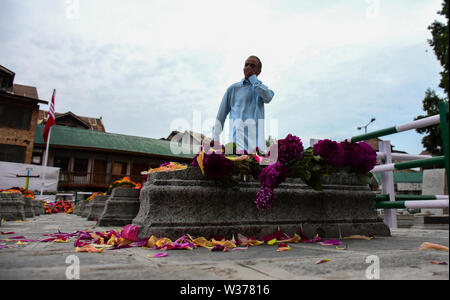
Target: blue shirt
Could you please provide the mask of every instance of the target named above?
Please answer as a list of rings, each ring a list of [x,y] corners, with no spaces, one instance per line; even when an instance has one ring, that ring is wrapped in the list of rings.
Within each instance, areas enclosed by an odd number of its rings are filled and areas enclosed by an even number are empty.
[[[270,103],[275,93],[257,79],[256,75],[252,75],[248,80],[244,79],[239,82],[232,85],[228,88],[222,99],[216,119],[216,126],[213,130],[213,139],[217,141],[220,134],[224,126],[225,120],[228,114],[230,115],[230,133],[232,141],[236,143],[239,150],[244,149],[251,152],[258,146],[261,149],[265,149],[264,130],[264,105]],[[219,123],[221,127],[216,129]]]

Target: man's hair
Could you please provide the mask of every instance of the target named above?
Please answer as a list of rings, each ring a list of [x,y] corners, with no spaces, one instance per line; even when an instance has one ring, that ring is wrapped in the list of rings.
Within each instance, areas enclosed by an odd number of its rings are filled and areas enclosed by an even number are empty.
[[[256,56],[252,55],[247,58],[253,58],[257,59],[259,63],[259,67],[262,68],[262,65],[261,60]]]

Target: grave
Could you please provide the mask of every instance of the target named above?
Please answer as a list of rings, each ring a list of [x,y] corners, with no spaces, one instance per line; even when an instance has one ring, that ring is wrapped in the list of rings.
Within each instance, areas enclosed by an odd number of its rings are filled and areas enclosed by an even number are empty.
[[[1,218],[5,219],[6,221],[10,221],[25,220],[25,208],[24,210],[25,202],[24,198],[21,194],[15,193],[0,193],[0,204]]]
[[[239,234],[259,238],[275,233],[279,225],[283,232],[292,235],[302,230],[309,238],[318,234],[323,238],[337,238],[352,235],[367,235],[390,236],[389,228],[377,214],[375,206],[375,195],[366,184],[361,184],[355,175],[344,173],[336,174],[323,179],[323,191],[314,190],[299,179],[289,178],[275,190],[275,201],[268,211],[259,211],[253,203],[261,184],[253,179],[240,183],[239,190],[219,186],[214,181],[203,176],[199,168],[190,167],[184,170],[151,173],[143,186],[140,195],[140,209],[132,224],[139,225],[139,237],[158,236],[177,238],[185,234],[208,237],[218,235],[230,238]]]
[[[80,215],[81,217],[86,218],[87,218],[88,214],[89,214],[91,207],[91,201],[84,201],[85,203],[82,207],[82,209]]]
[[[111,196],[109,195],[96,195],[91,201],[90,210],[88,215],[87,218],[88,221],[94,221],[98,220],[102,213],[103,213],[107,199]]]
[[[25,206],[24,205],[25,217],[27,218],[31,218],[35,216],[34,208],[34,204],[33,199],[26,197],[24,197],[22,196],[24,200]]]

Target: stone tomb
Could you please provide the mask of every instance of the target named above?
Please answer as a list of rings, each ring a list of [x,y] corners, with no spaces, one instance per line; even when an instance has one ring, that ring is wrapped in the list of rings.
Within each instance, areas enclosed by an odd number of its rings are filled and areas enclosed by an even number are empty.
[[[87,216],[87,220],[90,221],[97,221],[103,212],[106,204],[107,199],[111,196],[109,195],[97,195],[91,200],[90,209],[90,210]]]
[[[111,194],[107,200],[106,200],[104,209],[99,218],[97,222],[97,226],[123,226],[131,223],[136,216],[139,210],[139,198],[140,190],[129,188],[114,188]]]
[[[7,221],[15,221],[20,220],[22,221],[26,219],[25,212],[25,200],[22,194],[16,193],[0,193],[0,210],[1,218],[3,218]]]
[[[253,202],[260,186],[259,182],[252,179],[246,182],[241,183],[239,191],[218,186],[214,181],[204,177],[199,168],[190,167],[184,170],[154,173],[149,176],[140,193],[140,209],[132,223],[139,226],[139,237],[162,236],[175,239],[185,234],[189,234],[195,237],[202,236],[208,238],[214,234],[230,238],[238,233],[259,238],[275,233],[278,227],[284,232],[292,236],[303,228],[305,234],[311,238],[317,234],[323,238],[336,238],[359,234],[367,235],[390,236],[389,228],[377,214],[375,206],[375,195],[368,186],[360,183],[355,175],[345,173],[329,176],[323,182],[324,191],[315,191],[299,179],[289,178],[275,190],[275,200],[272,207],[266,211],[259,211]]]

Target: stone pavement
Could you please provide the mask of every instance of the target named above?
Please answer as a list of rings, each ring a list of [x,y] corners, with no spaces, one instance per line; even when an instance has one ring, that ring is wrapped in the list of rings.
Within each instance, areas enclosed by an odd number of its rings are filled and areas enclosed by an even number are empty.
[[[333,246],[305,243],[290,244],[292,250],[276,253],[277,246],[262,245],[239,251],[213,252],[203,248],[191,250],[167,250],[168,256],[161,258],[151,258],[147,256],[161,251],[138,248],[127,248],[115,250],[106,249],[101,253],[76,253],[73,240],[69,243],[45,243],[33,242],[13,248],[0,249],[0,279],[67,279],[66,271],[73,266],[74,256],[80,260],[80,279],[137,279],[160,280],[313,280],[364,280],[377,275],[376,268],[379,263],[379,279],[384,280],[404,279],[449,280],[449,266],[433,264],[430,261],[449,262],[449,252],[434,250],[418,250],[424,241],[448,246],[449,230],[413,229],[392,230],[392,237],[376,237],[371,240],[342,240],[347,246],[347,250],[338,250]],[[90,221],[75,215],[54,214],[35,217],[22,222],[5,222],[0,225],[0,232],[15,232],[14,236],[24,235],[26,239],[42,239],[44,234],[82,230],[108,231],[119,227],[95,227],[95,221]],[[315,264],[319,259],[331,259],[327,263]],[[0,239],[6,239],[12,235],[0,235]]]

